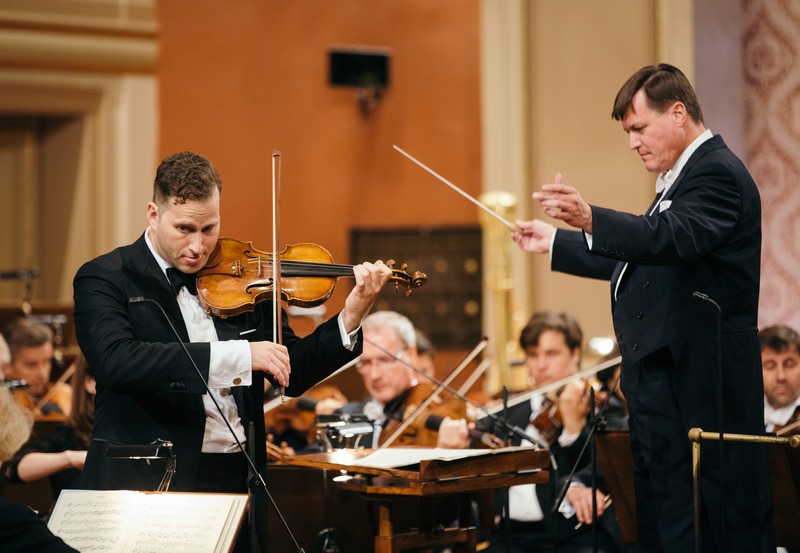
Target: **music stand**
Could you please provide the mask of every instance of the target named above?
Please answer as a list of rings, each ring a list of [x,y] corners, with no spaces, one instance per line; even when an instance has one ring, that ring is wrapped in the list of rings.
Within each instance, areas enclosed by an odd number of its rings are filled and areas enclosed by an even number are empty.
[[[106,451],[105,457],[115,459],[143,459],[148,460],[163,459],[165,462],[165,473],[155,492],[167,492],[176,469],[176,459],[173,453],[173,443],[168,441],[159,439],[149,444],[139,445],[109,445]]]
[[[637,534],[634,485],[633,478],[633,460],[630,448],[630,438],[629,431],[604,431],[596,433],[597,458],[614,503],[617,523],[624,542],[632,544],[637,542]]]

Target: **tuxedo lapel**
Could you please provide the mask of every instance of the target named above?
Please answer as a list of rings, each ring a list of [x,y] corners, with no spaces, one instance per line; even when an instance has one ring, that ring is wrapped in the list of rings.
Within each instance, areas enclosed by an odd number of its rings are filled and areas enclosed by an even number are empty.
[[[132,251],[130,257],[124,260],[124,269],[129,275],[132,281],[138,284],[139,289],[148,291],[144,296],[157,302],[163,309],[168,319],[174,326],[182,341],[189,342],[188,333],[174,293],[167,278],[150,251],[142,235],[132,246]]]

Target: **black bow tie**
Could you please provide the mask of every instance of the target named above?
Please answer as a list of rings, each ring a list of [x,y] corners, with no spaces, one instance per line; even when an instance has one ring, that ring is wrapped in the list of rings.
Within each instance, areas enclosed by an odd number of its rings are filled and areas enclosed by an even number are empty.
[[[176,295],[178,295],[182,287],[186,287],[189,292],[193,295],[196,295],[196,275],[192,274],[187,274],[173,268],[167,268],[166,272],[172,287]]]

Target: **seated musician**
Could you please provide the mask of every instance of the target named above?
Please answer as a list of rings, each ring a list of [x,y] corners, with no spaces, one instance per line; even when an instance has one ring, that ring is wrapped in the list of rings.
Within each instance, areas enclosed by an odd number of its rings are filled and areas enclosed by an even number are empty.
[[[581,469],[589,464],[589,454],[579,455],[590,431],[587,419],[589,408],[585,382],[576,378],[553,399],[535,393],[530,400],[508,408],[508,422],[524,430],[527,435],[550,449],[558,468],[558,474],[551,470],[551,479],[547,484],[514,486],[508,489],[507,502],[504,492],[498,493],[497,513],[504,515],[490,538],[490,551],[531,552],[535,551],[590,552],[594,548],[591,526],[591,510],[583,523],[574,516],[575,511],[584,513],[583,506],[591,504],[591,488],[584,487],[578,480],[569,491],[577,505],[573,506],[566,498],[560,508],[561,514],[552,515],[552,509],[566,477],[576,463]],[[576,320],[567,313],[537,312],[520,334],[520,344],[525,353],[525,362],[534,385],[540,387],[578,373],[581,356],[582,331]],[[598,534],[598,551],[609,553],[619,551],[622,545],[601,524]],[[604,505],[605,490],[597,489],[597,508],[601,521],[608,517],[614,525],[613,512]],[[455,442],[453,426],[444,422],[440,433],[450,442]],[[532,442],[512,434],[511,445],[526,445]],[[492,428],[492,422],[482,418],[477,426]],[[496,434],[502,434],[502,429],[494,428]],[[466,434],[461,430],[460,437],[465,440]]]
[[[43,520],[39,518],[33,510],[22,504],[0,499],[0,550],[6,553],[27,553],[32,551],[47,553],[75,553],[76,551],[50,532]],[[18,448],[29,439],[32,423],[32,415],[16,403],[8,391],[0,386],[0,464],[12,457]]]
[[[50,432],[32,438],[3,468],[3,474],[7,480],[14,483],[32,482],[49,477],[53,498],[58,498],[62,490],[77,488],[90,442],[94,417],[94,399],[96,384],[84,356],[80,355],[73,363],[72,387],[75,391],[69,417],[66,423]]]
[[[348,403],[337,412],[347,414],[363,414],[373,420],[375,429],[370,444],[359,444],[368,447],[377,447],[383,444],[397,427],[433,392],[434,388],[409,366],[417,367],[418,355],[415,330],[410,320],[401,314],[390,311],[380,311],[368,315],[363,321],[364,349],[357,366],[370,397],[365,401]],[[440,396],[430,404],[430,408],[394,440],[391,445],[419,445],[431,447],[439,445],[439,433],[424,427],[429,413],[440,416],[463,419],[467,409],[461,400],[444,399]]]
[[[9,322],[3,330],[3,334],[8,344],[11,356],[10,362],[4,368],[6,379],[25,380],[29,386],[14,390],[14,395],[17,402],[31,410],[37,419],[64,420],[69,415],[72,398],[71,387],[65,383],[54,385],[50,383],[54,348],[52,331],[48,326],[33,322],[25,318],[18,318]]]
[[[765,423],[767,432],[773,432],[777,429],[797,420],[800,403],[800,335],[788,326],[779,325],[765,328],[759,332],[765,399]]]

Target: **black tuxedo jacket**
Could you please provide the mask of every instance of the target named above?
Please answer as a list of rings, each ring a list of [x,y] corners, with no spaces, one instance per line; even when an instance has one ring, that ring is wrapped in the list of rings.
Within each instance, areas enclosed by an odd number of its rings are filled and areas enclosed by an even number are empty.
[[[721,137],[715,136],[702,144],[691,156],[676,181],[667,192],[652,216],[637,216],[593,206],[593,246],[590,252],[582,232],[557,230],[552,253],[552,269],[581,276],[611,280],[613,322],[623,361],[621,382],[632,416],[637,405],[656,404],[661,398],[637,396],[639,372],[637,363],[653,353],[668,351],[674,364],[669,380],[686,433],[691,427],[719,430],[717,392],[717,311],[711,303],[693,297],[696,290],[713,299],[721,308],[722,379],[725,432],[763,434],[763,386],[757,328],[761,240],[761,204],[757,187],[741,161],[727,148]],[[756,446],[728,446],[725,473],[731,486],[727,496],[728,508],[746,516],[740,527],[758,523],[771,508],[764,452]],[[719,485],[709,484],[705,496],[711,517],[719,523]],[[703,474],[713,474],[719,457],[708,444],[702,457],[710,470]],[[622,278],[614,298],[614,291],[621,273]]]
[[[188,342],[188,336],[175,295],[142,236],[135,242],[92,260],[80,268],[74,280],[74,315],[77,340],[97,380],[94,432],[84,470],[84,486],[91,489],[155,489],[163,473],[163,465],[105,459],[104,452],[108,444],[147,444],[159,438],[173,442],[178,466],[169,491],[191,491],[194,485],[205,426],[205,416],[202,398],[205,390],[200,378],[161,312],[149,302],[130,303],[130,298],[143,297],[159,302],[184,342]],[[319,326],[314,333],[302,339],[295,335],[283,316],[283,343],[289,348],[292,370],[287,395],[296,396],[360,354],[360,333],[356,350],[352,352],[342,346],[336,317]],[[254,372],[252,386],[231,388],[244,426],[254,422],[255,461],[262,472],[266,467],[263,407],[264,382],[263,372]],[[219,340],[245,339],[252,341],[272,340],[272,303],[267,301],[255,305],[254,311],[226,319],[214,318]],[[209,377],[210,343],[185,343],[204,380]]]

